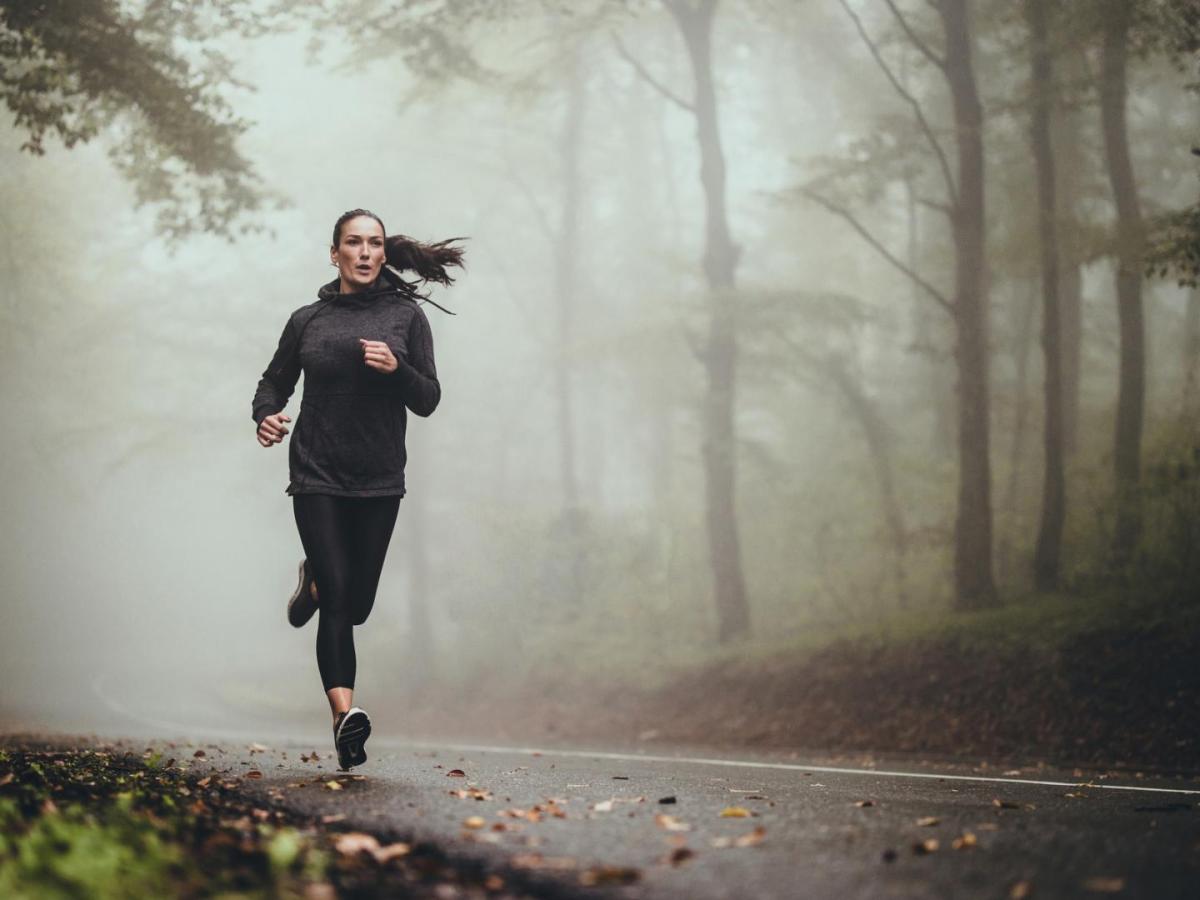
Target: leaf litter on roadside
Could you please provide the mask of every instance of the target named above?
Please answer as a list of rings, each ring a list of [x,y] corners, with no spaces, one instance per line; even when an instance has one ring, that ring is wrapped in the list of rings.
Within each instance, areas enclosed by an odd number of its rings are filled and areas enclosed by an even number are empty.
[[[415,883],[460,890],[470,883],[495,891],[505,886],[502,878],[470,868],[459,871],[436,845],[415,846],[401,840],[383,846],[376,837],[360,832],[329,834],[322,826],[346,818],[343,812],[314,818],[271,806],[283,795],[270,789],[256,798],[242,794],[251,783],[207,772],[201,779],[168,765],[159,765],[157,756],[105,750],[36,751],[0,748],[0,832],[12,854],[0,853],[0,882],[25,897],[67,890],[78,896],[100,896],[119,883],[125,896],[281,896],[330,897],[348,895],[391,896],[411,894]],[[86,853],[89,863],[83,869],[69,863]]]

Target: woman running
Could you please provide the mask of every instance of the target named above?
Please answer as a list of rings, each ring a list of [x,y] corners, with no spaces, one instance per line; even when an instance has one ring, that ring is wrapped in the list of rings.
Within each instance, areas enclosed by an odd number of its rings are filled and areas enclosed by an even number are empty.
[[[288,622],[300,628],[319,607],[316,648],[319,672],[333,716],[334,743],[342,771],[366,762],[365,742],[372,728],[366,711],[351,704],[357,669],[352,627],[363,624],[370,613],[404,489],[406,409],[425,418],[437,408],[442,394],[435,367],[431,329],[417,298],[428,299],[392,269],[416,271],[420,281],[454,282],[445,268],[462,264],[463,249],[448,245],[460,237],[426,245],[401,235],[387,236],[381,219],[369,210],[355,209],[340,215],[334,227],[329,257],[339,276],[318,289],[318,300],[291,313],[274,354],[258,385],[251,405],[259,443],[266,449],[282,441],[291,417],[281,414],[303,370],[305,377],[303,396],[289,448],[289,486],[295,520],[306,557],[300,564],[300,583],[288,604]]]

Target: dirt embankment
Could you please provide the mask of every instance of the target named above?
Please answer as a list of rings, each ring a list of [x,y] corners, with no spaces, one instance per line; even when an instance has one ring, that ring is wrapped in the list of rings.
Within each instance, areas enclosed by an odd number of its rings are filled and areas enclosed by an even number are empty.
[[[657,691],[593,691],[559,682],[515,700],[491,693],[441,702],[442,714],[453,710],[454,726],[428,708],[413,710],[414,726],[423,720],[432,730],[521,741],[605,739],[634,742],[649,748],[666,741],[724,747],[928,755],[1000,763],[1130,768],[1185,773],[1200,771],[1200,637],[1162,625],[1134,630],[1117,627],[1075,635],[1053,648],[929,638],[893,645],[862,641],[838,642],[797,661],[779,657],[764,665],[724,664],[699,670]]]

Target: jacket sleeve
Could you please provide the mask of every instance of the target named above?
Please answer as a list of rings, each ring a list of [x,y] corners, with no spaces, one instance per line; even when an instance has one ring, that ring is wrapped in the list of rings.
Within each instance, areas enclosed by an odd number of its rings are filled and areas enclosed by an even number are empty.
[[[266,416],[282,411],[293,392],[301,371],[298,349],[298,339],[293,319],[289,318],[284,328],[274,355],[258,384],[252,403],[252,417],[258,426]]]
[[[440,401],[441,391],[436,372],[431,328],[423,311],[418,307],[409,330],[406,352],[402,354],[391,348],[398,365],[392,377],[407,408],[417,415],[424,417],[429,416],[436,408]]]

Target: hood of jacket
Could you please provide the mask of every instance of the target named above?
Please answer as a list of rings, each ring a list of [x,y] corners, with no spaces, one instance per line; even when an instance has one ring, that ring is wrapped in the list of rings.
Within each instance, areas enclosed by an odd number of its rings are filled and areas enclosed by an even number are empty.
[[[372,285],[360,292],[340,293],[340,278],[336,278],[320,287],[317,293],[318,299],[347,303],[369,303],[380,297],[389,295],[412,296],[413,289],[410,283],[384,265]]]

